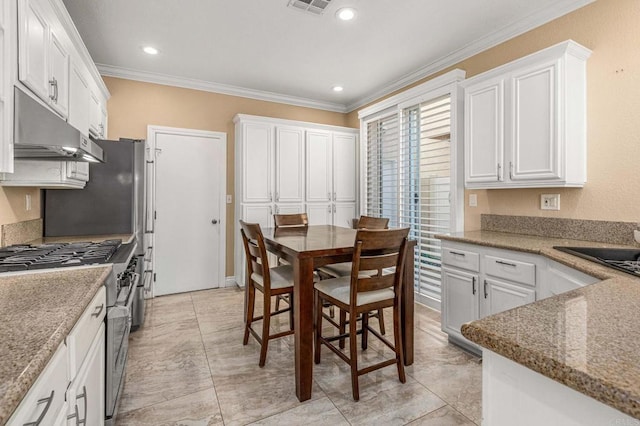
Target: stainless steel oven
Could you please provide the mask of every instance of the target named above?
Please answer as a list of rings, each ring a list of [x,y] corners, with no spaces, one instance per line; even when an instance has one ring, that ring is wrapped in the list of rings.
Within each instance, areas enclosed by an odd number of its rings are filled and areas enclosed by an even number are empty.
[[[121,265],[114,264],[115,284],[111,287],[117,290],[110,295],[109,286],[107,293],[106,336],[106,386],[105,425],[114,425],[118,407],[124,382],[129,344],[129,335],[132,323],[133,305],[136,298],[136,291],[140,281],[140,275],[137,271],[138,256],[133,256],[123,269]]]

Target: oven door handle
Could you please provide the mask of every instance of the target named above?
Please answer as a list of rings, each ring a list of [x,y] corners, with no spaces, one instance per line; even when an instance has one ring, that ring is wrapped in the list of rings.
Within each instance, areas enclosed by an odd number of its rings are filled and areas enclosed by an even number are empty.
[[[132,310],[132,305],[135,298],[135,293],[138,280],[139,280],[139,274],[138,277],[134,277],[134,278],[129,286],[129,293],[126,304],[118,304],[109,310],[107,315],[109,319],[114,319],[126,317],[129,317]]]

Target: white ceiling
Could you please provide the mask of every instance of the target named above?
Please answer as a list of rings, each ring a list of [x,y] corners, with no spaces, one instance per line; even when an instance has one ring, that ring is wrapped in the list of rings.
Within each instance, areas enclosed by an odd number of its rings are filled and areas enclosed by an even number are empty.
[[[290,0],[63,0],[94,61],[103,74],[152,81],[339,111],[350,111],[374,99],[516,35],[585,5],[591,0],[333,0],[323,15],[317,16],[286,7]],[[354,6],[358,12],[357,18],[350,22],[337,21],[335,11],[344,6]],[[161,51],[154,57],[143,53],[141,47],[151,44]],[[345,86],[341,94],[330,89],[335,85]]]

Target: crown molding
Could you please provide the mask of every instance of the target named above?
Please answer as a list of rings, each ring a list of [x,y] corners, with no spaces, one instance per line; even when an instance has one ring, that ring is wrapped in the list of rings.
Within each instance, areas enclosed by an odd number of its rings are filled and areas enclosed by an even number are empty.
[[[533,29],[596,1],[597,0],[559,0],[553,6],[540,11],[500,29],[465,46],[445,56],[380,88],[366,97],[360,99],[353,103],[346,106],[347,112],[351,112],[391,93],[454,65],[466,59]]]
[[[102,64],[96,64],[99,71],[102,76],[114,77],[151,83],[178,87],[259,100],[286,104],[336,112],[347,113],[345,105],[334,103],[325,102],[304,98],[251,89],[194,79],[185,78],[118,67]]]

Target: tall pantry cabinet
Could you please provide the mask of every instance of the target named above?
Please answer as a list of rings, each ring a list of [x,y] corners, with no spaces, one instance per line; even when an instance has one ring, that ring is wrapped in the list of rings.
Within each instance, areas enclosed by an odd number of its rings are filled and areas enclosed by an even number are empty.
[[[358,130],[312,123],[238,114],[234,119],[235,127],[235,280],[240,285],[244,285],[245,264],[238,220],[257,223],[265,228],[274,226],[273,214],[289,214],[307,212],[311,225],[326,225],[348,226],[357,215],[358,163]]]

